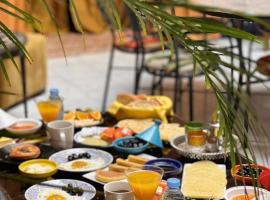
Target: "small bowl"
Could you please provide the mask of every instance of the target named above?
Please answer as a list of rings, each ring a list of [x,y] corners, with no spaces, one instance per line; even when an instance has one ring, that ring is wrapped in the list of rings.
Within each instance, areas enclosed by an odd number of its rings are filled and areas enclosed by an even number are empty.
[[[266,200],[270,199],[270,192],[264,189],[252,186],[236,186],[238,187],[233,187],[226,190],[225,195],[225,200],[231,200],[235,197],[239,195],[250,194],[254,194],[254,190],[255,188],[258,193],[259,197],[258,200]]]
[[[233,177],[238,181],[244,183],[242,182],[247,183],[251,183],[255,181],[256,183],[257,178],[247,177],[238,175],[236,174],[240,171],[241,167],[240,165],[236,165],[235,167],[231,169],[231,173],[232,177]],[[264,170],[268,170],[269,169],[261,165],[251,164],[249,165],[253,168],[255,168],[257,166],[258,168],[262,170],[262,173]],[[243,166],[247,166],[249,164],[243,164]]]
[[[42,122],[38,120],[34,119],[18,119],[15,123],[6,128],[7,131],[14,134],[19,136],[20,135],[28,135],[32,134],[36,132],[41,128],[42,124]],[[25,123],[33,124],[33,127],[25,128],[15,128],[14,125],[17,124],[22,124],[24,123],[27,124]]]
[[[259,181],[261,185],[262,185],[262,187],[269,191],[270,191],[270,170],[265,170],[260,174]]]
[[[166,179],[172,177],[174,177],[182,172],[183,168],[183,164],[180,162],[174,159],[166,158],[161,158],[157,159],[151,160],[145,163],[145,165],[152,165],[157,166],[163,169],[164,171],[164,175],[162,176]]]
[[[120,147],[118,144],[123,142],[125,140],[130,139],[134,139],[137,137],[131,136],[127,136],[129,137],[125,137],[115,140],[113,143],[113,145],[114,149],[120,153],[129,154],[139,154],[143,152],[148,148],[149,144],[150,143],[145,143],[144,145],[139,147],[131,148]]]
[[[20,173],[24,175],[25,176],[38,179],[45,178],[49,177],[53,175],[57,172],[57,164],[55,162],[45,159],[35,159],[33,160],[25,161],[19,165],[19,169]],[[47,171],[49,172],[40,173],[36,173],[26,172],[25,169],[29,166],[34,164],[40,164],[45,165],[51,167],[51,170]]]

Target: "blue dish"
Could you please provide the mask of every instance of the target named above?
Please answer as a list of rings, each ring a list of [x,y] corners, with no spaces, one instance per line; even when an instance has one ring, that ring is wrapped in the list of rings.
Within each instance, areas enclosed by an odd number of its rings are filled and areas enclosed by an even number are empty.
[[[177,160],[168,158],[161,158],[157,159],[151,160],[145,163],[145,165],[152,165],[157,166],[163,169],[164,169],[164,173],[163,178],[165,179],[169,178],[174,177],[182,172],[183,168],[183,164]]]
[[[119,146],[118,144],[119,144],[126,140],[134,139],[137,137],[131,136],[127,137],[125,137],[115,140],[112,145],[113,145],[114,149],[120,153],[129,154],[139,154],[146,150],[148,148],[149,144],[150,143],[145,143],[143,146],[130,148],[124,147]]]

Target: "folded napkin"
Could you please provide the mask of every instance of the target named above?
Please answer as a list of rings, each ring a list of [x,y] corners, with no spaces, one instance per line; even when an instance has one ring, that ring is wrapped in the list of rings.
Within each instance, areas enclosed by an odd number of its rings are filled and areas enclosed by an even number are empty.
[[[0,130],[4,129],[11,125],[17,121],[17,119],[6,112],[4,110],[0,109]]]

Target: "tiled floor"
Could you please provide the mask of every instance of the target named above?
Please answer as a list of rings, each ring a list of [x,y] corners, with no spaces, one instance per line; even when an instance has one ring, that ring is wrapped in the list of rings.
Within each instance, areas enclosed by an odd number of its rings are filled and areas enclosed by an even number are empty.
[[[86,53],[82,48],[84,47],[77,44],[79,37],[75,35],[65,35],[64,40],[68,41],[66,45],[68,54],[68,64],[67,66],[64,59],[61,55],[61,50],[59,46],[54,46],[56,38],[51,36],[49,40],[48,81],[48,88],[56,87],[60,89],[61,94],[64,98],[65,110],[71,110],[77,108],[83,108],[90,107],[97,110],[101,110],[101,103],[103,92],[105,77],[109,54],[108,49],[109,49],[110,39],[109,35],[105,33],[103,39],[92,37],[88,37],[92,40],[86,43],[91,46],[96,44],[100,44],[95,48],[90,48]],[[195,120],[204,121],[205,123],[209,122],[212,113],[215,107],[215,101],[210,90],[206,94],[203,82],[203,78],[196,78],[195,83],[195,102],[194,108]],[[269,112],[270,108],[269,93],[264,87],[258,85],[253,87],[252,101],[258,113],[259,118],[265,127],[269,135],[270,133],[270,117]],[[108,96],[108,102],[112,102],[118,92],[132,92],[134,76],[133,71],[126,70],[124,71],[118,71],[114,70]],[[130,54],[118,53],[116,56],[116,63],[125,66],[132,64],[134,59]],[[184,93],[181,105],[181,112],[179,114],[184,120],[188,120],[188,102],[187,93]],[[30,99],[29,104],[30,117],[38,118],[39,116],[34,101]],[[18,117],[23,117],[22,106],[18,106],[9,111],[10,113]],[[254,59],[269,53],[262,50],[260,46],[255,46]],[[148,74],[144,74],[141,86],[148,88],[151,82],[151,78]],[[173,80],[165,80],[165,88],[172,88],[173,84]],[[165,90],[166,94],[170,96],[172,92]],[[265,152],[270,152],[267,148],[263,148]],[[269,146],[269,142],[263,146],[265,147]],[[148,93],[148,90],[143,90],[142,92]],[[262,158],[259,157],[259,162],[262,162]],[[71,44],[75,44],[73,49]],[[97,42],[102,40],[101,44]]]

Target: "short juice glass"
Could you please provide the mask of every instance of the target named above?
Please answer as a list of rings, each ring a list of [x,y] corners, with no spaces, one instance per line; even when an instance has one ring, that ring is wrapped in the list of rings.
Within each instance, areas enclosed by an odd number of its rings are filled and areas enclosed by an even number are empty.
[[[146,165],[141,168],[134,167],[130,167],[126,172],[128,182],[135,196],[136,200],[151,200],[155,197],[156,191],[162,179],[162,177],[164,173],[163,169],[159,167],[147,165]]]
[[[36,102],[38,109],[43,121],[47,124],[49,122],[56,120],[58,117],[62,106],[60,101],[42,100],[41,100],[36,101]]]

